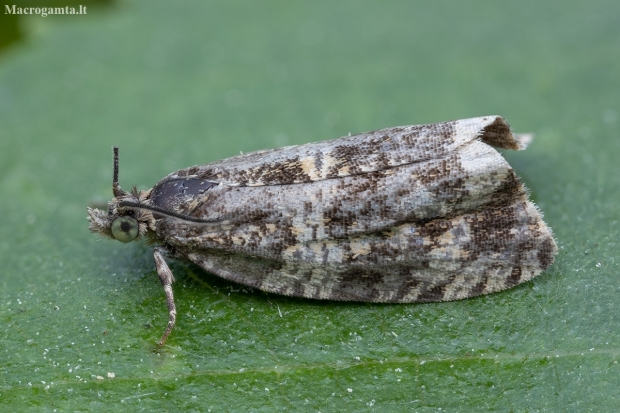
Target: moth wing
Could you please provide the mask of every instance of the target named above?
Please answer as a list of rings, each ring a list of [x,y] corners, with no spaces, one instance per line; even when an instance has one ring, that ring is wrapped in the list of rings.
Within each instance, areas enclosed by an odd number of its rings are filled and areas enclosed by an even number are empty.
[[[242,255],[231,256],[215,250],[194,251],[187,255],[190,260],[220,277],[272,293],[316,299],[380,302],[420,302],[456,300],[494,292],[509,288],[535,277],[551,264],[558,250],[550,230],[542,220],[539,212],[531,202],[523,201],[509,206],[492,208],[447,219],[439,219],[423,224],[404,224],[384,234],[295,245],[283,252],[282,259],[272,259]]]
[[[404,165],[445,157],[469,142],[479,140],[493,146],[519,150],[521,144],[512,134],[506,121],[501,116],[486,116],[475,118],[422,125],[417,125],[388,128],[332,140],[251,153],[230,158],[209,164],[183,169],[170,175],[165,179],[175,179],[189,176],[230,186],[259,186],[304,183],[377,171]]]
[[[215,184],[200,178],[176,178],[162,181],[150,192],[150,201],[155,205],[212,223],[208,225],[185,225],[175,219],[157,225],[162,229],[168,224],[171,228],[161,235],[175,233],[174,242],[190,245],[199,245],[204,249],[233,248],[235,253],[262,256],[280,251],[290,245],[333,238],[350,237],[382,230],[405,222],[426,221],[440,217],[452,216],[490,205],[510,203],[516,198],[527,195],[525,190],[510,166],[495,149],[478,139],[441,158],[417,162],[378,171],[300,184],[265,186],[228,186],[221,183]]]

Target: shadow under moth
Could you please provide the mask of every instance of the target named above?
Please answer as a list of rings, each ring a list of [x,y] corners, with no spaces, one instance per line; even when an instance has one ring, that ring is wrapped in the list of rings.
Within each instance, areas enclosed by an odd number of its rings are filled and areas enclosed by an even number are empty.
[[[142,238],[154,244],[154,262],[166,295],[170,321],[159,343],[163,345],[175,324],[176,312],[172,289],[174,278],[164,257],[187,260],[222,278],[272,293],[317,299],[374,302],[406,303],[456,300],[491,293],[515,286],[538,275],[552,263],[558,250],[551,231],[508,162],[493,148],[524,149],[527,138],[512,134],[508,124],[500,116],[488,116],[440,123],[389,128],[328,141],[255,152],[173,172],[148,190],[124,192],[118,184],[118,148],[114,148],[113,197],[106,211],[88,208],[90,230],[125,243]]]

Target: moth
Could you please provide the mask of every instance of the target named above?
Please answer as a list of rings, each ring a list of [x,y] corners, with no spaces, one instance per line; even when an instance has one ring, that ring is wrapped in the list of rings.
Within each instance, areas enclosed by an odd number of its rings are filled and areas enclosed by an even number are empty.
[[[488,116],[439,123],[388,128],[327,141],[255,152],[173,172],[146,191],[123,191],[118,182],[118,148],[114,147],[113,196],[106,211],[88,208],[90,231],[125,243],[142,238],[154,245],[154,260],[165,293],[170,319],[159,344],[163,345],[175,325],[176,311],[172,288],[174,278],[165,258],[188,260],[225,279],[275,294],[328,300],[403,303],[457,300],[503,290],[532,279],[551,265],[558,250],[552,234],[517,175],[495,148],[524,149],[527,143],[525,137],[513,134],[502,116]]]

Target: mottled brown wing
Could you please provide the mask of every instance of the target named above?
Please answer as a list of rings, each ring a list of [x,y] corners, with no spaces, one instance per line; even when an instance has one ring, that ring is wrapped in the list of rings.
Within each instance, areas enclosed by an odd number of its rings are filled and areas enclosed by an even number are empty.
[[[396,127],[378,130],[332,140],[257,152],[233,157],[209,164],[184,169],[170,174],[167,179],[189,176],[220,183],[230,186],[254,186],[277,185],[311,182],[383,170],[398,166],[442,158],[456,151],[461,146],[477,139],[494,146],[511,149],[519,149],[519,143],[511,133],[508,125],[501,116],[487,116],[475,118],[431,124]]]
[[[557,248],[548,227],[541,221],[539,213],[533,204],[522,200],[510,206],[486,209],[477,213],[464,214],[451,219],[439,219],[423,224],[403,224],[383,234],[302,244],[290,247],[279,260],[241,255],[230,256],[217,250],[207,250],[188,253],[188,258],[208,271],[226,279],[273,293],[317,299],[381,302],[422,302],[455,300],[499,291],[529,280],[540,273],[552,263]]]
[[[173,205],[176,211],[213,222],[199,224],[172,218],[161,218],[157,224],[157,236],[176,251],[209,271],[231,280],[276,293],[322,299],[398,302],[451,300],[497,291],[530,279],[550,265],[557,250],[550,230],[535,207],[527,199],[526,191],[506,161],[490,144],[515,148],[519,145],[501,117],[487,117],[416,127],[392,128],[333,141],[288,148],[236,158],[179,172],[161,183],[183,181],[186,188],[210,186],[200,194],[189,193]],[[311,167],[302,173],[279,176],[292,163],[281,160],[292,154]],[[341,168],[332,171],[324,166],[325,158]],[[244,165],[252,172],[241,172]],[[354,152],[356,145],[365,149]],[[211,178],[217,185],[207,185]]]
[[[507,205],[517,197],[525,196],[525,190],[508,164],[495,149],[480,141],[474,140],[443,157],[362,174],[298,184],[261,186],[257,187],[220,185],[212,187],[195,197],[189,196],[176,205],[175,211],[217,223],[209,224],[184,223],[176,219],[164,220],[158,224],[160,236],[175,233],[175,238],[169,242],[177,244],[187,243],[208,248],[224,247],[232,252],[275,258],[288,246],[310,241],[348,237],[380,231],[408,222],[421,222],[439,218],[451,217],[493,205]],[[180,180],[184,185],[198,187],[202,180],[195,178]],[[162,200],[156,205],[166,207],[171,206]],[[160,193],[159,186],[153,189],[152,194]],[[160,185],[165,186],[179,180],[173,180]]]

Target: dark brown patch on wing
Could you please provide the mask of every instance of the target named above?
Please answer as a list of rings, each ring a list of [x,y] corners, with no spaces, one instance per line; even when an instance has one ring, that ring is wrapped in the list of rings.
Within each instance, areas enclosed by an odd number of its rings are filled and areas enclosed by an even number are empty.
[[[487,277],[482,277],[482,279],[471,288],[470,292],[470,296],[477,296],[483,294],[484,291],[487,285],[488,280]]]
[[[194,198],[197,196],[201,196],[210,189],[218,185],[218,183],[196,178],[179,178],[177,179],[170,179],[162,181],[153,188],[150,195],[150,200],[153,205],[163,208],[172,210],[178,205]]]
[[[557,253],[557,248],[552,238],[548,238],[543,241],[542,246],[538,252],[537,257],[539,261],[541,269],[545,269],[553,263],[555,254]]]
[[[503,118],[497,117],[493,122],[485,127],[480,134],[480,139],[487,144],[498,147],[509,149],[518,150],[519,146],[512,136],[509,126]]]
[[[526,194],[525,190],[522,184],[513,170],[509,169],[506,177],[501,182],[495,191],[489,203],[484,206],[487,207],[493,207],[512,204],[517,197]]]
[[[513,267],[510,276],[507,281],[507,285],[509,286],[513,286],[519,284],[521,279],[522,274],[522,270],[521,267]]]
[[[338,289],[342,291],[344,297],[351,297],[351,299],[358,300],[361,298],[368,301],[372,301],[381,294],[378,288],[384,283],[384,276],[383,272],[371,269],[355,268],[355,267],[344,271],[340,275],[340,281]]]

